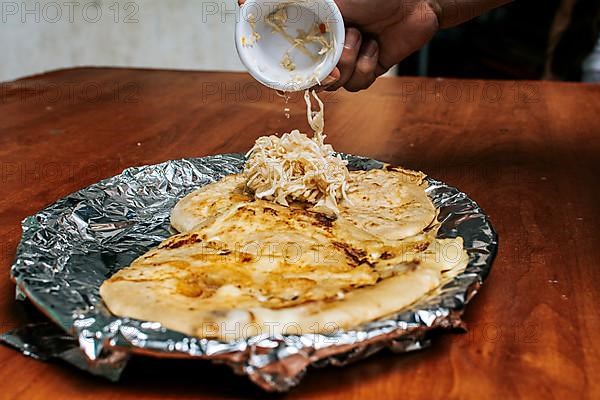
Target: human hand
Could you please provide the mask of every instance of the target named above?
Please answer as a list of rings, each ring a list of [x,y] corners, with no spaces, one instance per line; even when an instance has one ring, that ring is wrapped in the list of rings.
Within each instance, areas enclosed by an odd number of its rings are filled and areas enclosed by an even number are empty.
[[[338,80],[328,85],[326,90],[336,90],[343,87],[352,92],[368,88],[379,77],[428,42],[438,30],[438,18],[429,2],[425,0],[336,0],[347,26],[346,37],[343,54],[337,67],[340,75]]]

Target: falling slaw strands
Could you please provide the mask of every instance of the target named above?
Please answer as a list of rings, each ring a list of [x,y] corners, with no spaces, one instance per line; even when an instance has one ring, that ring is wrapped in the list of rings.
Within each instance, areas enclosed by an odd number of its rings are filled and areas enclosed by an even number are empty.
[[[254,146],[247,154],[247,160],[243,173],[247,187],[258,199],[269,200],[285,206],[294,201],[306,202],[314,205],[311,210],[335,217],[339,214],[338,203],[343,200],[347,200],[347,194],[349,174],[346,161],[336,154],[331,145],[324,143],[324,105],[313,90],[312,95],[320,107],[318,111],[312,112],[311,94],[307,90],[304,97],[306,102],[308,123],[314,132],[314,136],[310,138],[298,130],[294,130],[279,137],[274,135],[261,137],[257,140]]]

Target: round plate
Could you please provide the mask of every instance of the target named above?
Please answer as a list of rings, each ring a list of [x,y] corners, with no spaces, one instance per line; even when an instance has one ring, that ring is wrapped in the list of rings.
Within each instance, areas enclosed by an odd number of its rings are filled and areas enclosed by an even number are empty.
[[[201,158],[171,161],[161,164],[129,169],[117,176],[100,182],[64,198],[23,222],[23,235],[11,273],[20,295],[25,296],[59,326],[76,338],[84,354],[91,362],[110,359],[107,355],[114,351],[148,354],[161,357],[205,358],[228,364],[267,390],[286,390],[298,383],[304,369],[297,365],[328,364],[339,365],[371,354],[385,346],[399,352],[418,349],[427,344],[426,333],[434,328],[460,326],[463,309],[489,273],[497,246],[497,237],[485,214],[473,200],[455,188],[429,178],[428,194],[439,211],[440,230],[437,237],[446,238],[462,236],[470,261],[466,270],[444,286],[406,310],[352,330],[333,334],[272,337],[258,337],[231,342],[223,342],[192,337],[163,328],[157,323],[116,317],[108,312],[99,295],[99,287],[110,276],[174,233],[169,223],[170,211],[181,198],[196,188],[218,180],[227,175],[240,172],[245,161],[242,154],[229,154]],[[346,156],[351,170],[382,168],[384,164],[367,158]],[[294,363],[295,368],[283,368],[287,362]]]

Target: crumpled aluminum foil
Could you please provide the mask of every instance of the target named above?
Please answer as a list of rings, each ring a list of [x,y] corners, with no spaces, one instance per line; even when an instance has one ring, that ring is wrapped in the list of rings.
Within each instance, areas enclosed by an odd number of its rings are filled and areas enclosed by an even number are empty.
[[[267,337],[263,336],[235,342],[223,342],[192,337],[165,329],[158,324],[113,316],[104,306],[98,290],[105,279],[174,233],[169,223],[169,213],[178,200],[196,188],[241,171],[245,159],[239,153],[166,162],[162,164],[128,169],[118,176],[100,182],[65,198],[23,222],[23,234],[11,274],[17,285],[17,299],[27,298],[61,328],[52,334],[49,326],[31,326],[5,334],[0,339],[31,356],[60,358],[92,373],[117,380],[130,354],[150,354],[166,357],[184,357],[208,359],[230,365],[236,373],[244,374],[267,391],[286,391],[299,383],[308,366],[341,365],[370,355],[385,347],[397,352],[413,351],[428,346],[427,333],[433,329],[462,327],[461,316],[465,306],[477,291],[489,272],[497,247],[497,237],[485,214],[476,203],[458,190],[430,178],[427,192],[440,212],[439,238],[462,236],[471,261],[464,272],[410,309],[358,328],[329,335],[310,334],[298,336]],[[384,164],[370,159],[348,156],[350,170],[381,168]],[[72,336],[72,342],[65,338],[65,332]]]

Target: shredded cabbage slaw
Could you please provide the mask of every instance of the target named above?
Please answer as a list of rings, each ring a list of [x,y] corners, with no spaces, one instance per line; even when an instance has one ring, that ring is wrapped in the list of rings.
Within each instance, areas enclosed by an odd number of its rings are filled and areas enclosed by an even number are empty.
[[[312,90],[312,96],[320,106],[318,111],[312,112],[311,93],[307,90],[304,96],[307,107],[307,116],[309,124],[315,135],[311,138],[296,129],[279,137],[274,135],[261,137],[257,140],[254,146],[247,154],[247,160],[243,174],[248,189],[259,199],[270,200],[286,207],[292,201],[306,202],[314,205],[311,210],[335,218],[339,213],[338,205],[340,201],[347,200],[349,174],[346,161],[336,154],[331,145],[324,143],[324,104]]]

